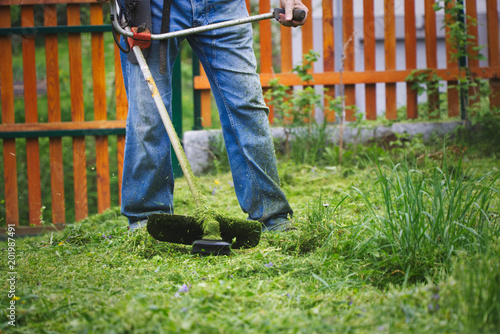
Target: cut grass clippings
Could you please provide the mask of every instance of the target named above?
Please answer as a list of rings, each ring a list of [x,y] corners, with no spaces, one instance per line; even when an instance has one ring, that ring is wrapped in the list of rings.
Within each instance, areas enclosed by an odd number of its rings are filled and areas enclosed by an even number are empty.
[[[389,164],[356,169],[346,179],[338,169],[289,164],[280,167],[283,186],[294,209],[298,230],[288,233],[266,233],[256,248],[235,251],[230,257],[199,257],[191,254],[189,246],[157,242],[143,230],[131,233],[126,230],[126,222],[117,208],[69,226],[62,232],[16,240],[15,327],[8,325],[7,262],[2,260],[1,331],[18,333],[317,333],[482,332],[494,332],[500,324],[498,307],[500,288],[498,217],[498,172],[495,161],[474,159],[474,174],[468,173],[468,166],[462,167],[464,177],[457,176],[450,182],[460,187],[472,202],[470,206],[480,211],[468,211],[463,215],[479,219],[467,227],[479,234],[477,227],[488,217],[488,242],[480,247],[468,247],[479,239],[464,240],[460,235],[452,241],[453,250],[444,252],[450,260],[421,251],[404,253],[402,244],[404,228],[398,221],[386,222],[389,213],[405,216],[400,200],[415,186],[432,203],[430,189],[438,183],[443,187],[439,191],[444,196],[455,188],[447,185],[448,174],[439,172],[437,165],[395,167]],[[212,206],[230,216],[243,217],[236,200],[229,173],[200,177],[200,183]],[[193,214],[194,205],[184,180],[179,178],[176,185],[175,202],[177,214]],[[405,261],[422,260],[428,270],[420,270],[418,275],[407,274]],[[489,187],[487,207],[480,197],[483,187]],[[7,259],[7,242],[1,242],[2,258]],[[435,214],[423,205],[422,217]],[[421,249],[438,250],[430,244]],[[396,230],[388,230],[394,223]],[[419,225],[423,231],[427,225]]]

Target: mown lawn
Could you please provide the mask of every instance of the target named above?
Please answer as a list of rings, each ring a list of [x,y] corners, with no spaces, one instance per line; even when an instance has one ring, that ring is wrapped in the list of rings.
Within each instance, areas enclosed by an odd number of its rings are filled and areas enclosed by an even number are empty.
[[[16,240],[15,328],[8,323],[10,299],[5,292],[1,299],[1,328],[4,332],[31,333],[376,333],[458,333],[497,332],[500,325],[500,247],[498,159],[465,156],[461,162],[456,159],[408,163],[396,166],[388,160],[345,169],[284,163],[279,166],[284,189],[294,209],[298,230],[284,234],[266,233],[257,248],[236,251],[229,257],[199,257],[191,254],[189,246],[155,242],[144,230],[131,234],[126,229],[126,222],[117,208],[70,226],[63,232]],[[199,178],[204,191],[215,208],[232,216],[243,217],[233,192],[230,174],[220,173]],[[179,179],[176,185],[176,214],[190,214],[194,207],[184,179]],[[419,189],[422,218],[405,227],[404,218],[419,210],[414,207],[408,213],[399,199],[410,199],[411,187]],[[2,261],[2,291],[9,290],[7,261]],[[437,217],[443,213],[442,225],[437,232],[429,216]],[[414,240],[404,236],[415,230],[423,230]],[[7,259],[7,242],[1,242],[2,258]],[[439,196],[443,197],[442,211],[435,211]],[[397,191],[386,195],[387,188]]]

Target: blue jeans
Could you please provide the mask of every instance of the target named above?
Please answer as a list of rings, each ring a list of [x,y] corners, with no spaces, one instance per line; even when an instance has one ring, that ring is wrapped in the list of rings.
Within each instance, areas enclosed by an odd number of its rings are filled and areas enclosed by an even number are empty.
[[[259,77],[256,73],[256,61],[252,45],[253,41],[251,23],[188,36],[187,40],[202,63],[210,82],[217,105],[234,182],[235,191],[241,207],[250,219],[259,221],[270,227],[279,223],[293,214],[284,194],[280,188],[273,143],[268,122],[268,109],[264,102]],[[139,67],[128,62],[126,56],[122,54],[122,66],[129,106],[127,122],[122,191],[122,212],[129,220],[130,224],[144,220],[153,213],[173,213],[173,198],[174,180],[171,162],[170,143],[163,124]],[[249,16],[244,0],[172,0],[170,31],[182,30],[192,27]],[[153,41],[147,61],[167,110],[171,115],[171,75],[174,62],[179,52],[180,39],[168,39],[167,75],[159,74],[158,41]],[[160,33],[163,0],[152,0],[152,33]]]

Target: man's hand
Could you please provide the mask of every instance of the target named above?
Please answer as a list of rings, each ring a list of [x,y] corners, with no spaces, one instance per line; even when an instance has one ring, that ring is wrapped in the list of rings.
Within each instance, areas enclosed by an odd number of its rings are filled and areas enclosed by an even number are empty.
[[[308,8],[299,0],[280,0],[281,4],[281,7],[285,10],[285,14],[280,14],[279,22],[284,26],[291,27],[295,27],[299,26],[304,25],[307,19]],[[301,9],[305,10],[306,14],[305,18],[301,21],[297,21],[293,20],[292,13],[293,9]]]

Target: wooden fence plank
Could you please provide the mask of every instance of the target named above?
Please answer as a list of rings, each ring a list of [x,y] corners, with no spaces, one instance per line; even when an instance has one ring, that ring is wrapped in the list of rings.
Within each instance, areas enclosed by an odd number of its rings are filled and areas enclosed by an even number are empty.
[[[473,48],[478,47],[478,35],[477,20],[477,5],[476,0],[466,0],[466,20],[467,24],[468,34],[474,38],[470,40],[471,44],[468,47],[467,51],[470,56],[468,58],[468,67],[479,67],[478,51]],[[479,92],[478,88],[473,86],[469,88],[469,106],[472,107],[476,106],[480,101]]]
[[[37,123],[38,121],[37,99],[36,90],[37,92],[36,72],[35,49],[35,42],[34,38],[26,37],[28,38],[23,38],[23,69],[24,91],[25,119],[26,123]],[[21,26],[27,28],[34,26],[34,6],[21,6]]]
[[[115,43],[114,47],[115,67],[115,88],[116,110],[116,120],[126,120],[128,111],[128,105],[122,72],[121,65],[120,51],[117,45]],[[123,167],[124,157],[125,139],[125,135],[117,135],[117,154],[118,176],[118,181],[119,203],[121,206],[121,191],[122,187]]]
[[[264,20],[259,22],[260,42],[260,73],[273,73],[272,54],[273,47],[272,43],[271,24],[271,20]],[[259,0],[259,14],[271,12],[271,8],[269,0]],[[270,105],[268,118],[270,123],[274,123],[274,108]],[[267,90],[265,87],[263,91],[265,94]]]
[[[497,0],[486,0],[487,12],[488,50],[488,55],[489,65],[492,67],[496,67],[500,66],[499,36],[499,25],[497,7]],[[500,108],[500,77],[490,79],[490,87],[491,91],[490,98],[490,103],[492,107]]]
[[[92,59],[92,72],[94,93],[93,91],[94,99],[94,119],[97,121],[102,121],[107,119],[106,90],[105,72],[104,51],[104,39],[103,32],[93,32],[91,35]],[[90,25],[99,25],[103,24],[103,19],[102,4],[96,3],[90,4]]]
[[[212,103],[211,97],[210,84],[206,89],[201,91],[200,95],[201,113],[201,123],[202,127],[211,127],[212,125],[211,112],[211,101]],[[200,76],[204,78],[208,81],[208,79],[205,71],[203,67],[200,62]]]
[[[29,224],[41,225],[41,207],[42,209],[41,196],[40,159],[38,138],[28,138],[26,141],[26,148],[27,168],[29,220]],[[35,42],[34,38],[23,38],[22,44],[23,46],[23,69],[24,93],[25,123],[38,123],[37,97],[36,68],[35,53]],[[21,7],[21,23],[22,27],[34,27],[34,7],[30,5]]]
[[[260,47],[260,65],[261,73],[272,73],[273,68],[272,65],[272,47],[271,24],[271,20],[263,20],[259,21],[259,25],[260,37],[259,41]],[[270,4],[269,0],[259,0],[259,14],[271,12]]]
[[[314,9],[312,5],[312,0],[302,0],[303,4],[310,10],[308,14],[309,18],[303,26],[301,26],[302,38],[302,53],[306,55],[309,51],[314,49],[313,40],[313,13]],[[314,63],[309,71],[310,73],[314,72]]]
[[[293,68],[292,47],[292,32],[289,27],[285,27],[280,25],[280,37],[281,63],[281,73],[286,73],[291,72]]]
[[[65,200],[62,144],[62,138],[58,138],[54,137],[49,139],[49,148],[51,181],[52,217],[52,223],[56,224],[65,223]],[[48,122],[61,122],[60,94],[59,73],[58,39],[56,34],[46,34],[45,39],[46,65],[48,118]],[[46,5],[44,8],[44,26],[57,26],[57,11],[55,5]]]
[[[355,49],[354,45],[355,41],[354,34],[354,25],[353,4],[352,0],[343,2],[343,49],[345,53],[344,72],[351,72],[355,71]],[[349,84],[344,85],[345,102],[346,106],[356,105],[355,85]],[[346,109],[345,121],[355,121],[354,111],[351,109]]]
[[[465,14],[471,18],[466,18],[468,34],[473,37],[473,40],[470,40],[471,44],[468,45],[467,51],[469,55],[468,62],[468,67],[479,67],[479,61],[478,56],[479,52],[473,48],[478,47],[478,31],[477,24],[480,22],[477,22],[477,5],[476,0],[465,0],[466,10]],[[472,19],[472,23],[470,19]]]
[[[305,24],[301,26],[302,40],[302,57],[301,61],[304,62],[304,55],[308,53],[312,50],[314,50],[313,39],[313,20],[307,20]],[[311,108],[313,109],[304,113],[304,122],[310,122],[310,119],[314,119],[315,112],[315,108]],[[312,5],[312,0],[302,0],[303,4],[310,10],[308,14],[310,18],[312,18],[314,9]],[[311,68],[306,72],[310,73],[314,73],[314,62],[310,63]],[[312,85],[308,86],[312,86],[315,84],[314,81],[311,81]]]
[[[24,123],[6,124],[0,125],[0,133],[19,132],[25,132],[46,131],[50,132],[67,131],[75,131],[80,130],[84,131],[101,130],[124,129],[126,125],[125,120],[109,120],[107,121],[91,121],[69,122],[59,122],[37,123]],[[56,134],[55,136],[64,136],[64,133],[60,135]]]
[[[457,52],[452,40],[450,28],[450,24],[453,23],[451,15],[447,14],[445,16],[445,21],[450,23],[445,24],[445,30],[446,36],[445,40],[446,52],[447,68],[458,68],[458,59],[454,56]],[[448,114],[450,117],[459,116],[460,114],[459,92],[458,85],[458,81],[448,81],[447,84]],[[456,5],[454,1],[450,1],[447,6],[451,9]]]
[[[333,1],[322,1],[323,25],[323,71],[335,71],[335,55],[334,32],[333,9]],[[335,98],[335,85],[325,85],[326,92],[325,93],[325,120],[332,123],[335,122],[336,116],[335,111],[328,108],[328,100]]]
[[[4,139],[3,142],[4,176],[5,202],[6,217],[5,218],[6,224],[13,224],[19,226],[18,194],[17,179],[17,171],[16,144],[15,139]]]
[[[280,26],[280,35],[281,65],[281,73],[290,73],[293,69],[293,47],[292,34],[292,30],[290,27]],[[282,121],[287,123],[291,120],[285,117]],[[289,94],[291,94],[293,90],[289,89]],[[275,76],[273,73],[272,75],[273,79]],[[280,83],[283,84],[283,83],[280,78]]]
[[[437,68],[437,53],[436,24],[436,20],[434,8],[433,9],[434,0],[425,0],[425,34],[426,50],[426,54],[427,68],[431,68],[433,69]]]
[[[210,127],[212,126],[211,113],[211,106],[212,100],[211,96],[211,92],[209,89],[201,92],[200,98],[201,102],[201,116],[202,120],[201,123],[202,127]],[[204,72],[202,71],[200,70],[200,72]]]
[[[82,74],[81,36],[77,33],[68,34],[68,42],[70,66],[71,105],[72,107],[72,121],[84,121],[83,87]],[[85,137],[73,137],[73,161],[74,183],[75,211],[75,220],[78,221],[83,219],[88,216],[87,179],[85,145]],[[67,8],[68,25],[80,25],[80,5],[69,4]]]
[[[415,0],[405,0],[405,47],[406,69],[412,70],[417,68],[417,64],[416,60],[417,58],[415,13]],[[418,109],[417,92],[411,88],[411,83],[406,83],[407,103],[407,118],[413,119],[418,117]]]
[[[405,82],[407,77],[411,74],[413,70],[391,70],[368,72],[343,72],[343,83],[351,85],[357,84],[378,83],[390,83]],[[295,73],[280,73],[276,74],[260,74],[261,85],[264,87],[269,87],[271,79],[279,77],[282,84],[290,86],[301,85],[305,84]],[[315,85],[336,85],[340,83],[340,72],[317,72],[312,74]],[[492,78],[500,76],[500,66],[496,67],[482,67],[470,68],[471,76],[475,78]],[[445,81],[452,80],[457,80],[459,74],[458,69],[436,69],[434,73]],[[208,89],[209,85],[208,80],[201,76],[194,77],[194,85],[195,89]],[[431,80],[431,75],[428,80]]]
[[[384,38],[385,48],[385,66],[387,70],[396,70],[396,35],[395,31],[396,27],[395,23],[394,0],[384,0],[384,32],[385,40]],[[388,83],[386,86],[386,119],[393,120],[397,119],[397,108],[396,83]]]
[[[10,224],[19,225],[18,195],[16,145],[15,139],[4,139],[3,144],[4,185],[5,193],[5,205],[6,215],[5,220],[6,224]],[[14,100],[13,79],[12,46],[8,36],[0,36],[0,91],[2,111],[2,124],[9,125],[15,122]],[[11,25],[11,14],[10,7],[0,7],[0,28],[9,28]]]
[[[373,0],[365,1],[363,2],[364,6],[363,16],[364,26],[364,55],[365,71],[376,71],[376,51],[375,28],[374,5]],[[375,120],[377,117],[376,88],[376,84],[365,84],[365,101],[366,119],[371,120]]]
[[[437,50],[436,27],[436,19],[435,12],[433,7],[434,3],[434,0],[425,0],[425,34],[426,54],[427,68],[432,69],[437,69]],[[439,117],[435,115],[439,109],[439,91],[435,90],[437,91],[428,93],[428,98],[429,112],[431,118]]]
[[[96,121],[102,121],[107,119],[107,108],[104,51],[104,36],[102,32],[91,33],[92,56],[92,67],[94,95],[94,117]],[[105,210],[111,207],[110,190],[110,176],[108,146],[108,136],[95,136],[96,152],[97,193],[98,197],[98,213],[102,213]],[[91,25],[103,25],[103,15],[102,4],[96,3],[90,4],[90,21]]]

